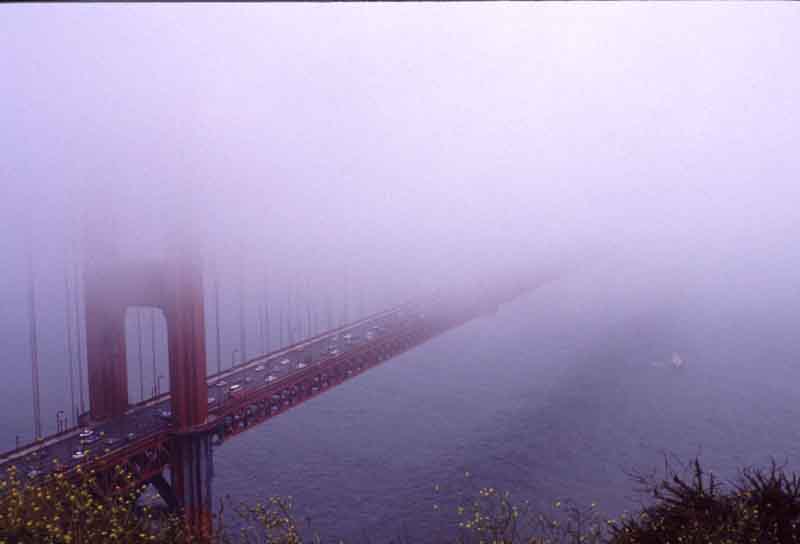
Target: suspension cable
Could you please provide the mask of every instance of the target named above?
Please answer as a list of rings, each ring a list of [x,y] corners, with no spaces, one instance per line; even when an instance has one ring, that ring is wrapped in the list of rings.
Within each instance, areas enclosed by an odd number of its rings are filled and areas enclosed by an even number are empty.
[[[33,397],[34,432],[36,441],[42,439],[41,413],[40,398],[37,326],[34,269],[32,250],[32,237],[30,231],[26,243],[26,249],[28,280],[28,301],[30,332],[30,338],[31,370]]]
[[[136,310],[137,335],[138,345],[139,380],[140,382],[140,400],[144,401],[144,377],[143,354],[142,337],[141,314],[141,309],[137,307]]]
[[[215,254],[214,263],[214,291],[215,313],[216,343],[217,373],[220,373],[222,369],[221,348],[220,316],[219,299],[219,273],[217,256]]]
[[[155,328],[155,320],[156,312],[155,308],[151,308],[150,312],[151,334],[152,362],[152,372],[154,384],[153,389],[155,397],[160,393],[157,375],[156,343]]]
[[[240,256],[239,271],[239,283],[238,287],[239,293],[239,315],[240,337],[240,348],[242,360],[243,361],[247,360],[246,341],[245,312],[244,287],[244,259],[243,252]]]
[[[73,299],[77,347],[76,353],[77,357],[79,400],[79,414],[85,413],[84,392],[83,363],[83,330],[80,309],[80,297],[81,279],[79,266],[80,252],[76,241],[73,246],[73,252],[75,257],[73,259],[73,274],[74,280]]]
[[[65,261],[64,278],[65,321],[66,323],[66,341],[68,356],[69,374],[70,412],[72,418],[73,424],[77,424],[77,411],[75,395],[74,373],[75,373],[73,342],[73,319],[71,305],[71,294],[69,277],[70,271],[70,263]]]

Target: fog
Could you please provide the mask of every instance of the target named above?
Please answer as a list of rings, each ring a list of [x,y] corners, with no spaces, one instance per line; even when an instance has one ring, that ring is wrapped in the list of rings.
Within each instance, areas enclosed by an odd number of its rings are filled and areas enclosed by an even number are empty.
[[[734,313],[784,323],[798,318],[798,243],[800,76],[796,66],[800,10],[792,4],[452,4],[74,5],[5,5],[0,10],[0,211],[5,229],[0,230],[0,338],[5,351],[2,410],[4,450],[18,434],[30,437],[30,420],[18,415],[30,406],[25,246],[33,250],[43,382],[50,384],[43,399],[45,416],[66,408],[65,278],[74,289],[74,265],[86,257],[86,232],[103,233],[131,260],[165,256],[180,232],[187,232],[204,258],[208,316],[215,277],[221,283],[224,363],[240,348],[239,295],[244,298],[248,356],[285,341],[281,316],[293,313],[300,336],[454,284],[531,277],[539,270],[558,265],[576,279],[567,296],[607,308],[610,316],[637,307],[703,314],[711,325]],[[131,401],[150,394],[156,377],[150,372],[144,386],[131,377]],[[261,334],[264,305],[272,309],[269,337]],[[208,339],[209,372],[217,369],[216,343]],[[150,348],[150,318],[144,313],[146,350]],[[750,365],[739,372],[770,372]],[[129,363],[138,348],[129,340]],[[712,325],[697,335],[715,335]]]

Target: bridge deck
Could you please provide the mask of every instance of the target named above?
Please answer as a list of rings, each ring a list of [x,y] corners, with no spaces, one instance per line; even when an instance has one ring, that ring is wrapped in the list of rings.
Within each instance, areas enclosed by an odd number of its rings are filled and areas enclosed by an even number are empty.
[[[363,319],[274,352],[256,357],[217,374],[208,377],[209,427],[212,427],[243,403],[252,402],[251,397],[268,398],[285,390],[294,377],[312,372],[329,361],[342,358],[364,347],[390,337],[400,330],[415,309],[410,305],[404,305]],[[65,468],[75,466],[87,457],[104,458],[118,457],[126,450],[137,449],[142,442],[156,441],[174,431],[171,421],[170,397],[168,393],[131,406],[124,416],[81,428],[74,428],[4,454],[0,458],[0,479],[11,465],[16,466],[19,479],[33,478],[48,472],[57,464]],[[330,352],[333,345],[338,352]],[[280,413],[284,411],[281,403]]]
[[[482,302],[465,302],[457,297],[444,300],[437,296],[423,303],[409,303],[314,337],[275,352],[256,357],[207,379],[209,416],[207,422],[194,431],[211,433],[212,441],[217,444],[326,390],[386,359],[421,343],[433,336],[488,312],[495,312],[499,304],[511,300],[527,289],[517,289],[492,297],[483,297]],[[171,421],[170,396],[166,394],[132,406],[122,417],[63,432],[33,444],[0,455],[0,479],[4,478],[8,467],[15,466],[20,480],[40,477],[56,467],[70,469],[90,457],[92,467],[113,479],[113,467],[120,463],[135,474],[140,483],[160,473],[169,463],[169,441],[178,431]],[[106,490],[113,489],[114,482],[109,480],[102,485]],[[536,284],[540,285],[553,278],[544,278]]]

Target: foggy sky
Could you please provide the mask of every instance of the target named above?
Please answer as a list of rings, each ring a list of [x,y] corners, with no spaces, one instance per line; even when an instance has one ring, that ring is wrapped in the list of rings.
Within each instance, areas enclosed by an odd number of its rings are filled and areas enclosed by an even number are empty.
[[[0,24],[3,120],[3,201],[14,211],[30,198],[38,228],[74,223],[100,200],[113,209],[124,242],[144,251],[161,243],[170,220],[191,211],[214,241],[228,246],[233,236],[264,249],[288,240],[287,256],[316,254],[315,264],[345,252],[369,259],[387,251],[425,263],[445,256],[570,250],[592,244],[610,247],[665,242],[722,252],[782,243],[794,225],[798,164],[795,154],[800,78],[794,68],[798,11],[793,5],[660,4],[656,5],[281,5],[5,6]]]
[[[6,308],[22,308],[24,231],[32,224],[40,281],[60,285],[60,267],[84,228],[115,228],[120,247],[131,256],[162,254],[175,225],[192,224],[207,255],[228,266],[244,252],[252,266],[284,279],[300,274],[318,286],[348,273],[375,292],[410,293],[473,274],[534,270],[542,263],[608,259],[645,260],[650,288],[666,293],[688,278],[719,278],[734,273],[780,298],[794,289],[798,257],[800,73],[796,68],[800,9],[794,4],[490,4],[198,5],[7,5],[0,8],[0,191],[0,210],[7,226],[0,235],[5,270],[0,292]]]

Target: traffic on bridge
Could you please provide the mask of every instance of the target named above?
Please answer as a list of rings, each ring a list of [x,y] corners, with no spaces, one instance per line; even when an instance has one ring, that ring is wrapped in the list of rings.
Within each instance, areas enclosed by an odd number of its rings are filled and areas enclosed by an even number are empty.
[[[261,410],[261,420],[276,415],[330,387],[337,378],[350,377],[366,368],[357,366],[345,370],[345,377],[329,372],[338,363],[352,360],[354,355],[369,349],[380,349],[387,339],[395,338],[400,332],[423,322],[424,316],[410,304],[374,315],[275,352],[259,356],[208,378],[208,428],[215,430],[214,438],[216,444],[247,427],[257,410]],[[88,425],[49,437],[43,441],[5,454],[0,462],[0,475],[12,464],[16,467],[20,478],[34,478],[57,467],[70,468],[89,458],[101,459],[114,456],[134,443],[145,441],[163,442],[173,425],[170,394],[164,394],[131,407],[123,417]],[[237,414],[243,404],[248,406],[246,415]]]

